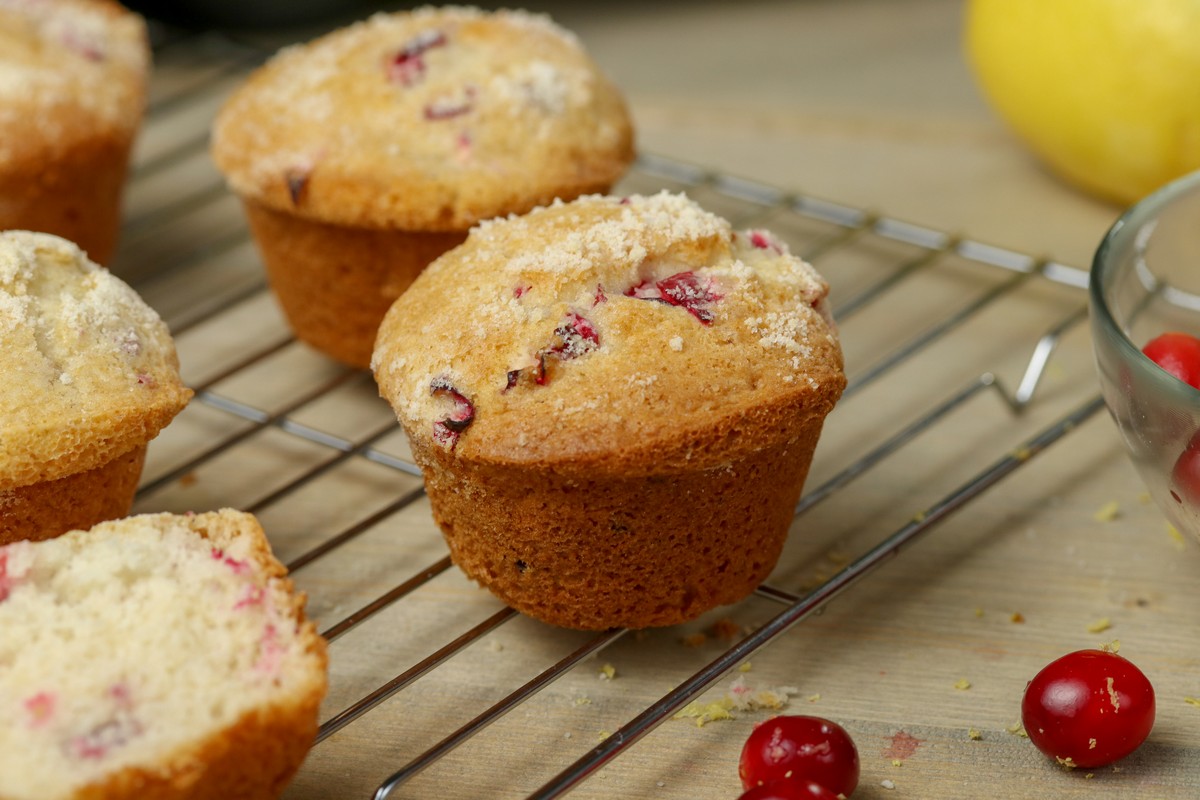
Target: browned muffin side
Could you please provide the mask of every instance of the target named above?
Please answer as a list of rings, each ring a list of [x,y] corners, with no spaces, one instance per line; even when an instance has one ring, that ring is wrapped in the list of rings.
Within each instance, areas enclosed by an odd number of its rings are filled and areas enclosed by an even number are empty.
[[[662,194],[652,197],[588,197],[477,226],[464,244],[437,260],[393,306],[381,327],[373,366],[382,393],[394,406],[425,476],[430,502],[456,561],[467,573],[521,611],[556,624],[577,628],[642,627],[677,623],[747,595],[774,568],[825,419],[844,387],[840,348],[826,302],[827,284],[767,231],[739,232],[682,196]]]

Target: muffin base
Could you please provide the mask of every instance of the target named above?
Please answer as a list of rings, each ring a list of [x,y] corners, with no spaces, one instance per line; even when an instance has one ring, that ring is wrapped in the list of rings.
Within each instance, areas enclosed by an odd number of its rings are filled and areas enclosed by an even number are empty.
[[[324,685],[314,684],[291,704],[248,713],[235,724],[182,753],[166,765],[154,769],[126,768],[102,781],[82,788],[73,795],[73,800],[201,800],[205,798],[221,798],[225,800],[256,800],[279,797],[303,762],[316,737],[318,712],[324,692]]]
[[[121,202],[133,139],[115,137],[98,137],[73,144],[68,151],[40,160],[25,160],[0,168],[0,230],[27,230],[58,235],[78,245],[97,263],[108,266],[116,250],[121,222]]]
[[[368,368],[378,327],[392,303],[433,259],[464,241],[467,231],[427,232],[357,228],[314,221],[282,212],[243,198],[248,220],[272,288],[296,337],[337,360],[354,367]]]
[[[129,514],[144,463],[147,448],[143,445],[93,469],[54,480],[17,488],[7,492],[0,492],[0,546],[22,540],[38,541],[56,537],[70,530],[90,528],[100,522],[124,517]]]
[[[713,469],[642,476],[596,475],[581,479],[538,468],[466,464],[440,446],[414,442],[414,454],[425,472],[427,493],[454,560],[465,573],[515,609],[550,624],[576,629],[643,628],[677,624],[748,596],[772,572],[785,542],[825,418],[808,419],[790,438]]]

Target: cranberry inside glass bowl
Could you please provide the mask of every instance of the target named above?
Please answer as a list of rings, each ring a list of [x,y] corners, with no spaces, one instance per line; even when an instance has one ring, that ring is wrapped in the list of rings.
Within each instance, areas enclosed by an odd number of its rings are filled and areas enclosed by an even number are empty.
[[[1190,467],[1200,464],[1200,391],[1165,371],[1141,352],[1146,343],[1164,332],[1177,331],[1200,336],[1200,171],[1174,181],[1143,200],[1120,217],[1101,242],[1092,264],[1089,292],[1093,344],[1103,395],[1133,462],[1155,501],[1178,530],[1200,537],[1200,472]]]

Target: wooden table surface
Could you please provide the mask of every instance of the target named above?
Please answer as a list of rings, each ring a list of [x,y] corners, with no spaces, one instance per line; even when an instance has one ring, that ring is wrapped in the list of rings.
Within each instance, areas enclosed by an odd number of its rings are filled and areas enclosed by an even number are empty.
[[[1007,133],[977,95],[960,53],[961,6],[957,0],[844,0],[635,3],[535,4],[575,31],[630,97],[642,150],[670,161],[647,160],[622,189],[684,188],[737,223],[771,226],[817,265],[832,284],[852,388],[829,420],[808,484],[815,490],[962,390],[971,392],[960,404],[800,517],[770,586],[800,596],[881,541],[1087,403],[1098,394],[1080,283],[1092,250],[1120,210],[1079,194],[1045,173]],[[831,717],[851,731],[863,760],[859,798],[1069,797],[1188,798],[1200,795],[1200,710],[1187,700],[1200,694],[1200,558],[1196,542],[1172,535],[1125,458],[1110,418],[1099,410],[826,605],[747,659],[700,695],[701,706],[723,699],[739,681],[753,688],[788,687],[786,711]],[[195,510],[228,505],[256,510],[284,562],[350,528],[357,536],[294,572],[324,629],[446,555],[415,477],[357,454],[323,468],[331,449],[295,435],[298,426],[342,437],[403,460],[406,451],[367,375],[347,373],[287,338],[240,217],[204,154],[202,136],[215,107],[244,73],[209,69],[234,57],[220,47],[186,44],[164,54],[128,200],[128,231],[116,266],[176,327],[186,378],[208,391],[153,446],[139,510]],[[392,793],[403,798],[523,798],[786,606],[758,595],[682,627],[624,635]],[[286,798],[368,798],[382,780],[590,638],[516,617],[316,746]],[[1147,745],[1114,768],[1068,771],[1047,760],[1016,732],[1023,686],[1041,666],[1067,651],[1113,642],[1148,674],[1158,693],[1158,721]],[[328,719],[502,608],[451,568],[333,642]],[[668,719],[570,792],[570,797],[711,800],[737,797],[740,743],[769,710],[751,709],[701,725],[693,718]],[[1014,409],[1011,399],[1042,335],[1065,328],[1032,400]],[[266,411],[258,427],[224,410],[222,397]],[[798,211],[760,192],[764,186],[807,197]],[[1037,272],[1044,259],[1073,268]]]

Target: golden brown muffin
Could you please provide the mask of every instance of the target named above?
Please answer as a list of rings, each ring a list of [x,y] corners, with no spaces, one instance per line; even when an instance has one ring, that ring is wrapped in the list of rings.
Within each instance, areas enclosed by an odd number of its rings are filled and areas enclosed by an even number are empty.
[[[430,503],[455,560],[466,573],[520,611],[554,624],[585,629],[670,625],[748,595],[778,561],[825,417],[844,388],[841,352],[826,302],[827,284],[767,231],[732,232],[729,225],[678,194],[650,197],[588,197],[475,227],[465,243],[434,262],[393,306],[381,326],[373,367],[383,396],[394,406],[425,476]]]
[[[260,800],[279,796],[314,742],[319,707],[327,687],[327,645],[304,614],[305,598],[294,589],[253,515],[225,510],[197,515],[144,515],[105,523],[43,542],[19,542],[0,548],[0,628],[8,633],[0,642],[0,775],[0,800]]]
[[[388,307],[430,260],[462,241],[468,228],[480,220],[528,210],[556,199],[609,189],[633,158],[631,125],[623,101],[571,35],[543,17],[516,11],[485,13],[476,9],[453,7],[376,16],[310,43],[283,50],[232,96],[214,123],[213,156],[232,189],[241,196],[272,285],[297,336],[332,356],[353,366],[367,366],[378,325]]]
[[[144,109],[150,54],[144,20],[115,3],[102,0],[0,0],[0,228],[50,232],[77,243],[97,263],[108,264],[118,240],[122,195],[130,152]]]
[[[0,394],[0,544],[21,539],[42,539],[129,513],[148,442],[186,405],[192,393],[180,381],[176,352],[165,323],[125,283],[90,261],[76,245],[49,234],[11,231],[0,233],[0,374],[6,375]]]

